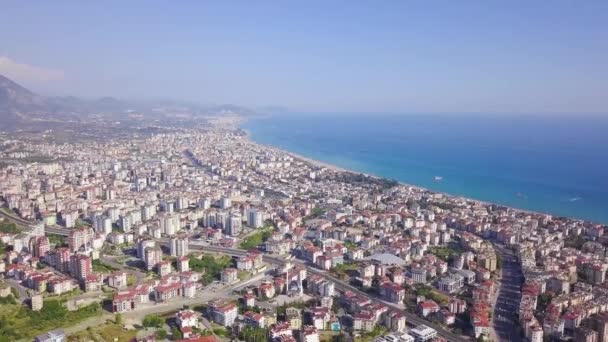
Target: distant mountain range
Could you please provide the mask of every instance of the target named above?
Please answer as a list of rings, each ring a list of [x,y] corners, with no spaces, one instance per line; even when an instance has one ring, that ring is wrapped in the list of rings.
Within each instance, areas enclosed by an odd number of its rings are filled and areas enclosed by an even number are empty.
[[[0,129],[16,126],[23,126],[33,122],[86,122],[92,118],[99,119],[125,120],[136,114],[146,117],[155,118],[169,118],[173,117],[183,119],[202,117],[213,115],[229,115],[233,114],[247,116],[252,116],[258,114],[254,111],[243,107],[228,104],[224,105],[210,105],[206,106],[176,101],[127,101],[110,97],[106,97],[90,100],[71,96],[57,97],[47,97],[36,94],[6,77],[0,74]]]

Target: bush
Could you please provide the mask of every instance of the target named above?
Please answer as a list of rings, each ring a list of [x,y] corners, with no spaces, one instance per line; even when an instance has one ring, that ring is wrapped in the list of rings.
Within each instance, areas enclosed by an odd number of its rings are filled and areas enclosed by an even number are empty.
[[[148,327],[161,328],[164,324],[165,323],[164,319],[157,315],[153,314],[149,315],[146,315],[142,323],[143,327]]]

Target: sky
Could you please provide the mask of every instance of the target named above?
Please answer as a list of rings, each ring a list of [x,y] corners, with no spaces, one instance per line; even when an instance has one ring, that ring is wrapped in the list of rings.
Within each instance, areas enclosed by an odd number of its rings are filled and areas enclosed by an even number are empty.
[[[58,1],[4,1],[0,11],[0,73],[41,94],[91,97],[112,96],[128,99],[164,98],[210,104],[228,103],[252,107],[283,106],[295,111],[344,111],[539,113],[608,113],[608,1],[486,1],[170,1]]]

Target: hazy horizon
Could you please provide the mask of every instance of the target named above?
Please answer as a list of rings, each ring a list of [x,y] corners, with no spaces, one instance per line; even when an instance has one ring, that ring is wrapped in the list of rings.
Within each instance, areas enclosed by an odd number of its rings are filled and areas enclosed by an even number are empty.
[[[373,4],[311,1],[303,4],[272,2],[247,3],[145,2],[80,3],[74,0],[42,3],[6,3],[0,13],[0,73],[36,92],[45,95],[92,97],[110,96],[136,100],[167,99],[206,104],[232,104],[255,108],[270,106],[286,107],[292,112],[509,113],[581,113],[599,115],[608,114],[608,77],[606,35],[608,31],[608,3],[603,1],[534,3],[525,2],[491,3],[479,1],[460,3],[441,1],[433,6],[421,3],[386,2]]]

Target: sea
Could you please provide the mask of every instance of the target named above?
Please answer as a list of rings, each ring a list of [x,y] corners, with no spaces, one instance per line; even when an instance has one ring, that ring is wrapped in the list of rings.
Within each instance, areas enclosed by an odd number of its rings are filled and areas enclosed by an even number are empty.
[[[248,131],[253,141],[277,147],[297,154],[358,172],[394,179],[409,184],[447,193],[528,210],[608,224],[608,116],[573,115],[500,114],[315,113],[288,113],[248,119],[241,127]]]

